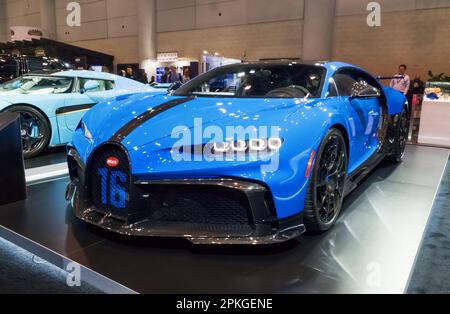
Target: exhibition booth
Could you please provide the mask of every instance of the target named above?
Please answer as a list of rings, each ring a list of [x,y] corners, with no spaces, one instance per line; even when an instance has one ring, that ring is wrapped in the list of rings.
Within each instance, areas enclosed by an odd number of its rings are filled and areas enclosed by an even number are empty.
[[[195,245],[180,239],[133,237],[118,234],[89,225],[77,218],[71,205],[68,185],[77,170],[69,161],[82,158],[70,151],[68,168],[65,147],[53,149],[43,155],[25,161],[26,171],[21,168],[20,139],[21,133],[17,115],[0,114],[0,138],[4,144],[0,149],[1,153],[10,157],[0,175],[2,186],[14,187],[15,195],[3,190],[0,199],[0,236],[63,269],[74,262],[81,266],[83,280],[105,293],[267,293],[402,293],[406,291],[417,254],[449,157],[449,119],[450,100],[447,93],[447,84],[427,86],[423,102],[419,141],[422,145],[407,145],[403,163],[396,165],[384,160],[345,198],[341,215],[331,231],[314,236],[304,235],[295,240],[269,246],[233,246]],[[241,61],[203,55],[201,67],[206,70]],[[138,127],[138,123],[133,120],[115,135],[122,138],[132,127]],[[168,110],[165,106],[188,106],[176,100],[159,106],[157,112]],[[87,125],[81,124],[77,130],[87,138],[92,136]],[[155,114],[151,110],[136,119],[145,121]],[[372,280],[370,274],[382,269],[382,275]],[[223,104],[218,102],[219,111],[223,113]],[[318,77],[314,74],[308,78],[313,81]],[[296,63],[288,63],[285,67],[293,67]],[[369,169],[362,169],[362,173],[369,174]],[[239,72],[237,77],[242,77],[244,72]]]
[[[71,66],[78,69],[103,68],[110,72],[113,71],[114,56],[69,44],[45,38],[39,38],[39,39],[12,41],[0,43],[0,55],[19,56],[48,57],[58,59],[63,62],[67,62]],[[36,71],[36,69],[32,69],[29,71]]]
[[[444,82],[429,82],[425,91],[425,95],[422,104],[420,121],[419,142],[420,144],[440,146],[441,147],[450,147],[450,81]]]
[[[58,15],[52,33],[59,41],[43,38],[44,30],[34,27],[11,27],[11,41],[0,44],[0,238],[40,258],[66,272],[79,267],[82,281],[101,292],[111,294],[373,294],[403,294],[408,292],[437,203],[449,203],[448,195],[440,199],[450,165],[450,76],[429,74],[429,82],[422,82],[417,74],[408,91],[406,73],[385,77],[351,64],[355,59],[368,64],[378,58],[385,61],[399,54],[365,56],[365,49],[354,49],[378,30],[370,26],[370,35],[344,21],[348,15],[354,24],[357,19],[355,2],[287,1],[282,4],[266,1],[267,8],[254,10],[248,1],[146,1],[129,6],[116,1],[84,1],[82,13],[90,12],[79,29],[64,25],[64,7],[48,10]],[[0,29],[15,20],[5,15],[7,1],[0,1]],[[405,60],[418,72],[437,66],[419,65],[415,56]],[[320,61],[336,54],[347,61]],[[382,69],[378,64],[371,67],[389,74],[391,64]],[[204,38],[214,36],[220,39],[210,44]],[[363,6],[362,24],[369,21]],[[80,47],[95,47],[112,55]],[[39,12],[44,27],[48,18]],[[53,6],[59,2],[39,1]],[[379,36],[369,44],[381,42]],[[155,14],[163,15],[155,23]]]
[[[242,60],[220,56],[219,53],[211,54],[205,50],[199,58],[180,57],[177,52],[158,53],[157,57],[156,78],[156,82],[163,83],[163,77],[166,70],[174,67],[177,69],[177,73],[183,77],[186,81],[194,78],[201,74],[221,66],[232,64],[241,63]]]

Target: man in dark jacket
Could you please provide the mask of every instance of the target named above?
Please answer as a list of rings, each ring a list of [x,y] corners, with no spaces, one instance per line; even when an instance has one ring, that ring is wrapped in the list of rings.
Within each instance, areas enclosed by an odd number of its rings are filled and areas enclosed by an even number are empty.
[[[170,69],[167,67],[166,66],[164,73],[161,78],[161,83],[170,83]]]
[[[133,69],[132,67],[128,67],[127,66],[126,71],[125,77],[129,79],[136,80],[137,80],[136,76],[134,74]]]

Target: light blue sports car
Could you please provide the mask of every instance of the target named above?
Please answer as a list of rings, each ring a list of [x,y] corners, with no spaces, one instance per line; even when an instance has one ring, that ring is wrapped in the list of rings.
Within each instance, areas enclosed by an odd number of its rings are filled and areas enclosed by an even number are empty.
[[[0,85],[0,112],[18,112],[21,116],[24,157],[29,158],[39,155],[45,148],[65,144],[71,141],[72,134],[86,111],[101,101],[114,97],[130,94],[146,92],[164,93],[165,91],[155,89],[147,85],[122,77],[106,73],[90,71],[67,71],[48,75],[26,75]]]

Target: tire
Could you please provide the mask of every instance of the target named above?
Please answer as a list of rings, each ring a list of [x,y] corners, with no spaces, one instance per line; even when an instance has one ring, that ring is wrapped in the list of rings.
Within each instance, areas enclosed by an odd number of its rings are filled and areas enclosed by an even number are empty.
[[[409,119],[408,112],[405,107],[402,112],[399,120],[395,130],[395,138],[392,149],[392,155],[390,156],[390,160],[395,163],[401,163],[403,160],[409,133],[409,128],[410,124]]]
[[[24,158],[27,159],[38,156],[40,154],[48,147],[51,136],[51,128],[45,116],[38,110],[32,107],[20,105],[22,106],[17,106],[7,109],[6,112],[10,112],[19,113],[21,118],[21,131],[23,151]]]
[[[304,221],[306,229],[308,233],[322,233],[327,231],[333,227],[341,211],[344,195],[344,188],[347,174],[348,160],[348,156],[346,142],[341,132],[336,129],[331,129],[325,137],[316,155],[316,160],[314,164],[308,188],[305,205],[304,216]]]

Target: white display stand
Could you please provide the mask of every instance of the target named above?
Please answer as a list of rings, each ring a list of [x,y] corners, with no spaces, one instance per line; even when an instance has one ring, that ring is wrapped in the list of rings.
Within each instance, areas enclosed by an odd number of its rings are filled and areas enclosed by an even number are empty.
[[[431,100],[425,97],[422,106],[422,110],[420,122],[419,140],[419,144],[434,145],[444,147],[450,147],[450,99]]]

